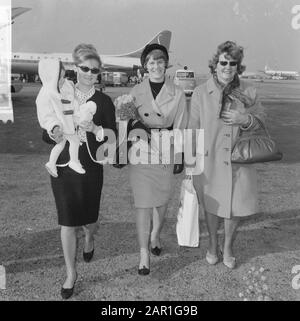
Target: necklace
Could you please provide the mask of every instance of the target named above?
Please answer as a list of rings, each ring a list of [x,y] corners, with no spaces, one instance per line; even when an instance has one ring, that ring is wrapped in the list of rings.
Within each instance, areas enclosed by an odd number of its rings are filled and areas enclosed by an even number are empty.
[[[83,92],[78,89],[78,87],[75,87],[75,95],[79,105],[85,104],[88,99],[92,97],[95,93],[95,88],[93,87],[86,93]],[[77,134],[79,138],[81,143],[86,142],[87,140],[86,132],[78,126],[77,130]]]
[[[80,105],[86,103],[87,100],[92,97],[95,93],[95,88],[93,87],[87,92],[85,93],[81,91],[80,91],[78,87],[75,87],[75,91],[76,97],[78,100]]]

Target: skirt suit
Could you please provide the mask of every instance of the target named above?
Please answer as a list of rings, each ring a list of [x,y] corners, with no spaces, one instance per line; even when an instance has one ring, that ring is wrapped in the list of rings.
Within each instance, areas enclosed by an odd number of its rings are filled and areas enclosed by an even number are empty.
[[[59,225],[72,227],[95,223],[98,219],[103,181],[103,165],[96,162],[96,153],[99,146],[106,141],[97,142],[94,133],[86,132],[86,140],[79,148],[79,159],[86,172],[85,174],[78,174],[67,166],[69,160],[68,143],[66,145],[58,160],[57,165],[58,178],[51,177],[51,185],[56,205]],[[93,121],[96,125],[111,129],[116,133],[115,112],[114,106],[110,97],[96,90],[95,93],[86,101],[92,101],[96,103],[97,107],[96,113],[94,114]],[[45,130],[42,138],[49,143],[53,143]]]
[[[148,208],[159,207],[167,204],[172,194],[173,180],[173,168],[172,155],[176,146],[176,140],[174,140],[174,144],[170,144],[170,148],[171,152],[167,161],[163,161],[165,156],[159,149],[152,135],[151,142],[151,146],[144,141],[140,140],[133,144],[129,152],[130,168],[129,172],[130,178],[130,182],[133,192],[135,207],[140,208]],[[152,93],[149,79],[145,79],[143,82],[137,85],[132,89],[131,94],[136,100],[137,106],[141,106],[138,110],[143,122],[150,128],[155,130],[159,137],[164,130],[178,129],[185,129],[187,125],[188,115],[187,113],[186,100],[183,90],[168,79],[167,78],[155,99]],[[156,164],[150,163],[151,158],[157,160]]]

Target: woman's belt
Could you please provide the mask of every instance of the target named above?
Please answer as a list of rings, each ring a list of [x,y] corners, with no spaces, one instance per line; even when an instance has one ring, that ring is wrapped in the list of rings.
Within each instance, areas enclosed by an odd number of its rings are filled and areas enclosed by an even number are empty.
[[[163,128],[148,128],[151,130],[159,130],[157,131],[166,130],[170,130],[168,131],[173,130],[173,125],[169,126],[171,127]]]

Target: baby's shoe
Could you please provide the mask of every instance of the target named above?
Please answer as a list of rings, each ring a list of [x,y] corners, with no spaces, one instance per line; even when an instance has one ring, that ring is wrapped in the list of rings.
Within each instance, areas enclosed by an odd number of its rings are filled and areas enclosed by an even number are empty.
[[[69,167],[75,171],[80,174],[85,174],[86,172],[83,168],[81,164],[78,162],[70,161],[68,165]]]
[[[55,164],[50,164],[52,163],[48,162],[45,165],[45,166],[50,175],[56,178],[58,177],[56,166]]]

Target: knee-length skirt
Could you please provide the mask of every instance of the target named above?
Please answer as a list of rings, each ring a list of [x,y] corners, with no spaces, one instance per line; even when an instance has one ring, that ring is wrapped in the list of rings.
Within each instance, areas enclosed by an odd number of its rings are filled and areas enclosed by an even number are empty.
[[[140,208],[146,208],[159,207],[167,204],[171,197],[174,184],[173,165],[164,165],[160,164],[156,165],[145,165],[139,164],[137,165],[130,165],[129,175],[130,177],[130,183],[132,188],[135,206],[135,207]]]
[[[103,182],[103,166],[93,162],[90,158],[87,150],[85,146],[81,146],[79,153],[79,158],[86,171],[86,174],[79,174],[67,166],[63,167],[57,167],[58,174],[58,178],[51,177],[51,185],[57,210],[58,218],[58,224],[64,226],[69,226],[74,227],[94,223],[98,220],[101,194]]]

